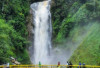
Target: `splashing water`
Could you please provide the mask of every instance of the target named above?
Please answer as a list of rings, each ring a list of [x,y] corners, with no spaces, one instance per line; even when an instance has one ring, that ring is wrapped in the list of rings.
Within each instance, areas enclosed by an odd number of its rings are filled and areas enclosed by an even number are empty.
[[[35,27],[34,32],[34,41],[33,45],[34,49],[33,48],[34,54],[32,54],[31,60],[33,64],[38,64],[40,62],[43,64],[49,64],[49,58],[51,46],[51,39],[52,31],[51,18],[51,14],[49,10],[50,10],[50,0],[46,1],[34,3],[31,5],[31,9],[33,10],[32,14],[33,12],[33,23]]]

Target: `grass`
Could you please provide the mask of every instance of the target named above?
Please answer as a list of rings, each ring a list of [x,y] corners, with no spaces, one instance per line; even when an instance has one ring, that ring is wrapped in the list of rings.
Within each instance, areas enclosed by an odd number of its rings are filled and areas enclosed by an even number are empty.
[[[70,59],[69,60],[70,62],[71,60],[73,64],[79,64],[79,60],[81,63],[85,63],[87,65],[100,65],[100,23],[94,23],[91,28],[83,41],[79,46],[74,52]]]

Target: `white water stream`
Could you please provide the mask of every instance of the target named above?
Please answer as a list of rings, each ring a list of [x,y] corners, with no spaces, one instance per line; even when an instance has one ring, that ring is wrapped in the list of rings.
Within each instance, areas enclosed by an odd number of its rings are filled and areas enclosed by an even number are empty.
[[[50,1],[45,1],[41,2],[33,3],[31,6],[32,11],[33,15],[33,23],[35,27],[34,31],[33,29],[34,33],[34,41],[33,45],[34,49],[33,50],[33,55],[32,53],[33,56],[31,58],[32,63],[34,64],[38,64],[40,62],[43,64],[49,64],[49,59],[51,46],[51,42],[52,30],[51,20],[50,5]]]

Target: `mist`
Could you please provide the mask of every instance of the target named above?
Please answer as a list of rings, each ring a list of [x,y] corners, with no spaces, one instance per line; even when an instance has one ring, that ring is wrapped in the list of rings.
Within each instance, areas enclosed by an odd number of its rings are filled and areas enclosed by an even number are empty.
[[[90,23],[86,24],[81,24],[75,25],[75,27],[70,31],[69,36],[65,39],[63,40],[65,41],[60,44],[53,44],[53,46],[57,46],[58,47],[53,47],[52,51],[51,49],[52,53],[51,51],[51,57],[50,64],[57,64],[59,61],[61,64],[65,64],[63,65],[67,64],[67,62],[70,58],[79,45],[83,44],[82,43],[85,39],[89,33],[91,29],[95,23]]]

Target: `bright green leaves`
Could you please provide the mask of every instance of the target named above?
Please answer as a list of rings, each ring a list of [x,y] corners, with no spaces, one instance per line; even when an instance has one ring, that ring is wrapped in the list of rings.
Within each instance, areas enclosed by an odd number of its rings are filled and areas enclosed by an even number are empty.
[[[9,61],[10,56],[14,55],[10,47],[11,45],[12,47],[12,44],[11,39],[9,34],[10,34],[11,31],[12,33],[12,27],[5,23],[5,20],[1,19],[0,20],[0,59],[1,63],[3,63],[7,61]]]
[[[78,64],[80,60],[83,64],[84,63],[88,65],[100,65],[100,57],[99,59],[100,55],[100,41],[99,43],[100,39],[100,27],[99,29],[100,25],[98,22],[93,22],[95,23],[91,25],[93,26],[88,30],[86,37],[85,35],[85,39],[83,39],[83,41],[80,45],[75,51],[71,57],[70,60],[71,62],[72,60],[73,64]]]
[[[55,40],[60,41],[61,41],[67,37],[68,37],[68,35],[73,26],[73,23],[69,21],[66,20],[68,19],[65,19],[60,27],[59,34],[58,32],[57,39]]]
[[[24,54],[27,55],[29,55],[24,53],[24,48],[25,50],[29,42],[27,40],[28,33],[27,31],[26,16],[28,15],[30,7],[30,0],[1,0],[0,3],[0,10],[1,8],[0,13],[0,46],[4,46],[4,48],[2,49],[0,49],[1,50],[0,57],[3,57],[2,55],[8,55],[5,57],[4,58],[4,62],[3,60],[0,64],[6,62],[8,62],[8,60],[5,60],[7,58],[10,56],[12,56],[16,58],[17,57],[21,55],[21,54],[24,55]],[[19,59],[20,62],[24,62],[23,58],[22,57],[20,61]],[[6,50],[7,51],[6,54],[5,53],[4,51]],[[28,56],[27,56],[28,58],[30,57]],[[0,61],[2,60],[1,58]],[[31,60],[26,60],[29,61]]]

